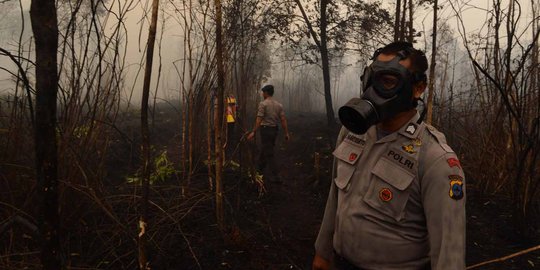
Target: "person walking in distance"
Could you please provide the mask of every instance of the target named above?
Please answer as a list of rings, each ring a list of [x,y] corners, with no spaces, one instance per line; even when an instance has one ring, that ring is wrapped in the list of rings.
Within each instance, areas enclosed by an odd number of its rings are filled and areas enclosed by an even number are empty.
[[[259,130],[260,132],[262,148],[259,157],[257,168],[262,175],[266,167],[270,170],[271,179],[275,182],[281,183],[274,155],[274,148],[278,132],[278,123],[281,123],[285,136],[285,140],[289,140],[290,137],[286,119],[282,104],[273,99],[274,91],[274,87],[271,85],[267,85],[262,88],[262,95],[264,99],[258,106],[255,126],[252,131],[248,134],[247,139],[252,141]]]
[[[232,93],[228,93],[225,100],[226,108],[225,112],[226,116],[227,127],[226,132],[226,152],[229,159],[234,158],[231,156],[234,152],[236,147],[237,141],[236,131],[235,128],[237,120],[237,101],[235,97]]]
[[[401,270],[465,270],[465,229],[466,225],[465,206],[465,177],[457,155],[447,143],[444,135],[433,127],[423,122],[424,111],[420,116],[415,108],[426,86],[427,57],[408,42],[394,42],[375,52],[372,64],[366,68],[362,77],[363,93],[360,98],[353,98],[337,111],[343,127],[338,138],[334,159],[333,177],[322,223],[315,245],[316,253],[313,263],[313,270],[339,269],[344,270],[364,269]]]

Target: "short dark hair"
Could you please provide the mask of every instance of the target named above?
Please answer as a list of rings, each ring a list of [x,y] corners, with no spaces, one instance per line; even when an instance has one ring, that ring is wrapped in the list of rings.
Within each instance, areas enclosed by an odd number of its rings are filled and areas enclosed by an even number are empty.
[[[274,92],[274,88],[273,85],[265,85],[261,90],[266,93],[270,96],[273,96]]]
[[[425,74],[428,68],[428,62],[424,52],[420,50],[414,48],[411,43],[402,41],[393,42],[381,48],[376,51],[374,57],[376,58],[380,53],[387,54],[397,54],[402,51],[404,51],[407,57],[411,59],[411,66],[414,73],[421,74]]]

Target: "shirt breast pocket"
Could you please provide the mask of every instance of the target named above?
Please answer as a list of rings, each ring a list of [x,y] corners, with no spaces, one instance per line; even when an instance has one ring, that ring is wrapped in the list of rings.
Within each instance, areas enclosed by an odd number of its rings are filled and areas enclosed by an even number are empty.
[[[372,170],[372,175],[369,187],[363,201],[376,210],[381,213],[392,218],[397,221],[401,221],[405,216],[405,208],[409,198],[410,189],[408,188],[411,184],[415,176],[412,172],[410,172],[395,164],[391,161],[385,158],[380,158]]]
[[[363,147],[350,144],[346,142],[342,142],[336,149],[333,154],[336,159],[336,165],[334,177],[334,181],[337,187],[342,191],[347,192],[350,186],[350,181],[353,174],[356,169],[356,164],[360,158],[363,150]]]

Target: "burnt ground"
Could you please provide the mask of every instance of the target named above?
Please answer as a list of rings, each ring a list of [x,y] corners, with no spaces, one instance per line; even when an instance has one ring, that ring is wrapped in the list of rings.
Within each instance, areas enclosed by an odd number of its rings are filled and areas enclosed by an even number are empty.
[[[243,172],[246,168],[227,168],[225,174],[225,209],[226,227],[221,231],[216,224],[214,201],[214,194],[208,190],[208,180],[203,162],[199,163],[186,196],[181,196],[182,177],[178,174],[151,186],[150,199],[153,203],[150,207],[149,232],[151,239],[148,248],[152,269],[310,269],[314,251],[313,246],[323,214],[331,178],[331,154],[334,144],[328,138],[324,115],[308,115],[296,114],[288,117],[292,140],[287,143],[280,137],[276,146],[278,162],[281,167],[282,184],[267,183],[267,192],[261,197],[256,186]],[[120,121],[119,137],[110,146],[107,164],[107,174],[103,199],[110,207],[99,205],[99,200],[88,200],[88,194],[77,191],[71,201],[65,198],[66,204],[62,209],[64,239],[69,241],[70,269],[137,269],[136,239],[139,210],[138,206],[139,185],[126,183],[126,177],[132,176],[138,167],[139,130],[137,113],[125,114]],[[502,195],[481,195],[474,186],[474,179],[467,178],[467,264],[471,265],[510,254],[540,244],[540,234],[522,235],[512,225],[512,211],[510,199]],[[0,239],[1,250],[21,250],[18,254],[0,254],[0,269],[37,269],[39,265],[39,246],[19,229],[14,229],[12,233]],[[157,150],[167,149],[168,158],[179,168],[181,132],[179,112],[175,110],[163,110],[156,118],[151,141]],[[512,259],[477,269],[540,269],[540,250]],[[316,151],[321,158],[318,173],[314,165]],[[119,219],[112,219],[103,213],[111,210]]]
[[[182,250],[181,257],[164,264],[158,263],[157,268],[166,269],[308,269],[314,252],[313,243],[317,233],[328,191],[331,161],[330,157],[332,149],[327,139],[328,135],[323,116],[314,119],[310,116],[300,114],[288,120],[293,138],[287,143],[280,136],[276,145],[277,159],[281,172],[283,184],[269,182],[265,184],[266,192],[260,196],[258,188],[247,176],[240,177],[239,169],[227,169],[225,173],[226,204],[227,212],[227,227],[223,233],[217,229],[212,202],[207,201],[204,210],[191,213],[192,218],[187,217],[183,228],[189,236],[193,252],[186,249],[186,241],[181,239],[173,245]],[[320,152],[320,165],[318,178],[314,166],[314,152]],[[197,256],[198,266],[193,255]],[[233,158],[238,160],[238,154]]]
[[[314,251],[313,246],[323,213],[330,181],[331,152],[333,147],[329,142],[324,120],[324,116],[303,115],[299,114],[288,119],[293,140],[285,143],[281,137],[276,146],[283,184],[267,183],[267,193],[260,197],[256,187],[249,179],[240,177],[239,171],[227,170],[225,180],[227,217],[227,227],[224,232],[219,231],[216,224],[212,201],[208,200],[185,218],[182,225],[187,239],[171,239],[171,243],[163,249],[169,250],[166,258],[158,256],[154,261],[154,269],[310,269]],[[509,198],[499,195],[482,195],[474,188],[474,179],[468,179],[467,224],[467,265],[471,265],[490,259],[501,257],[536,245],[540,243],[538,235],[520,236],[511,225],[512,215]],[[477,269],[540,269],[540,250],[507,261],[482,267]],[[320,153],[320,169],[318,176],[314,167],[314,152]],[[186,247],[189,240],[191,250]]]

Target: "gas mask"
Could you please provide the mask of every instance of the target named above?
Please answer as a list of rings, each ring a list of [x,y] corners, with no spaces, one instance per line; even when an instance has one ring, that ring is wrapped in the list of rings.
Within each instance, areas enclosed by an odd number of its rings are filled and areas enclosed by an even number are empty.
[[[413,99],[413,85],[417,82],[425,79],[425,74],[414,74],[398,62],[404,59],[409,55],[409,51],[400,51],[392,60],[385,62],[376,60],[379,53],[378,50],[372,59],[375,59],[371,65],[365,69],[362,78],[362,87],[363,93],[361,97],[352,99],[339,109],[338,113],[341,123],[349,130],[357,134],[364,134],[373,125],[393,117],[400,112],[409,110],[417,106],[417,100]]]

